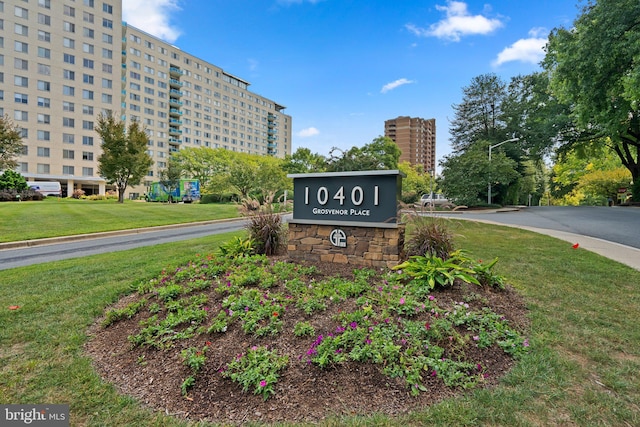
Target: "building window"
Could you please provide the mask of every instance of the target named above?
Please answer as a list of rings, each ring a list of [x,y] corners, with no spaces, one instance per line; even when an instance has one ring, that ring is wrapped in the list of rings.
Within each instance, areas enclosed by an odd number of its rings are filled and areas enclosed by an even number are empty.
[[[102,57],[106,59],[112,59],[113,57],[113,51],[109,49],[103,48],[102,51]]]
[[[23,42],[17,41],[16,40],[14,45],[16,53],[17,52],[26,53],[28,53],[28,44]]]
[[[28,96],[27,94],[15,93],[14,97],[14,101],[17,103],[28,104]]]
[[[63,149],[63,159],[74,159],[74,150]]]
[[[113,44],[113,36],[109,34],[103,33],[102,36],[102,41],[105,43],[109,44]]]
[[[103,78],[102,81],[102,87],[105,88],[111,89],[112,87],[112,80]]]
[[[76,40],[65,37],[63,39],[63,45],[64,47],[74,49],[75,47],[75,41]]]
[[[83,3],[85,6],[94,7],[94,0],[83,0]]]
[[[38,90],[45,91],[49,92],[51,87],[50,82],[38,80],[38,82],[37,84]]]
[[[50,165],[48,164],[42,164],[38,163],[37,166],[37,173],[40,174],[49,174],[50,172]]]
[[[83,21],[86,22],[90,23],[94,23],[94,15],[91,13],[87,12],[83,12]]]
[[[75,111],[74,104],[74,103],[64,101],[63,104],[63,111],[73,112]]]
[[[102,96],[102,102],[104,103],[111,104],[112,102],[112,95],[103,93]]]
[[[90,28],[84,27],[83,28],[83,33],[84,37],[93,39],[94,37],[94,30]]]
[[[93,69],[94,67],[94,61],[89,59],[84,58],[83,61],[83,66],[86,68]]]
[[[63,10],[63,14],[67,16],[74,17],[75,17],[75,8],[65,5]]]
[[[41,41],[46,42],[50,42],[51,34],[48,32],[40,30],[38,30],[38,40]]]
[[[43,58],[50,59],[51,55],[50,49],[45,48],[41,47],[38,47],[38,57]]]
[[[66,32],[74,33],[75,31],[75,24],[70,22],[64,21],[63,24],[63,30]]]
[[[68,144],[74,144],[75,137],[74,134],[63,133],[63,143]]]
[[[90,146],[94,146],[93,137],[89,136],[84,136],[82,137],[83,143],[83,145]]]
[[[50,157],[50,148],[48,147],[37,147],[37,156],[40,157]]]
[[[14,10],[14,15],[21,18],[28,19],[28,11],[27,9],[16,6]]]
[[[93,176],[93,168],[89,167],[83,167],[82,170],[82,175],[85,176]]]
[[[74,175],[74,166],[63,165],[63,174],[68,175]]]
[[[67,80],[75,80],[75,72],[70,70],[63,70],[63,78]]]
[[[38,5],[47,9],[50,9],[51,7],[51,0],[38,0]]]
[[[38,63],[38,74],[50,76],[51,74],[51,69],[50,65]]]
[[[82,109],[83,114],[88,115],[92,115],[94,114],[94,110],[93,106],[89,105],[84,105],[83,104]]]
[[[94,45],[86,43],[83,43],[83,52],[86,53],[93,54],[94,52]]]
[[[94,157],[93,154],[93,152],[89,152],[83,151],[83,155],[82,159],[88,161],[92,161]]]
[[[89,84],[93,84],[94,82],[94,76],[92,75],[87,74],[83,74],[83,82]]]
[[[39,130],[37,132],[37,139],[40,141],[50,141],[50,133],[49,131]]]
[[[83,89],[82,93],[82,97],[83,99],[92,100],[94,99],[94,95],[93,91]]]
[[[38,115],[37,113],[37,122],[40,124],[50,124],[50,115],[46,114],[39,113]]]
[[[28,27],[24,25],[19,24],[15,24],[14,28],[14,32],[17,34],[25,36],[28,36]]]
[[[50,98],[38,97],[37,100],[37,104],[39,107],[50,108]]]
[[[63,126],[65,127],[74,128],[75,126],[75,121],[73,118],[63,117]]]
[[[102,66],[102,71],[109,74],[112,74],[112,65],[110,64],[103,63]]]
[[[65,53],[63,56],[63,60],[65,63],[74,64],[75,64],[75,56],[70,54]]]
[[[113,21],[105,18],[103,18],[103,21],[102,26],[106,28],[113,28]]]
[[[89,121],[83,120],[83,129],[88,130],[93,130],[94,126],[94,125],[93,121]]]

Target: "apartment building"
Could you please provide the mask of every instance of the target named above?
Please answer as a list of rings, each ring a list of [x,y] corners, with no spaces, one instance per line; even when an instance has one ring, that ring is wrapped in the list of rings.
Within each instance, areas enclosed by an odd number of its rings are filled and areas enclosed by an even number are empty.
[[[121,0],[0,0],[0,114],[6,114],[21,128],[24,145],[18,170],[29,181],[59,181],[68,195],[75,189],[83,189],[88,194],[104,194],[108,185],[97,173],[101,142],[94,128],[98,115],[112,112],[127,122],[140,121],[149,136],[148,151],[154,162],[143,185],[128,189],[127,197],[137,198],[167,165],[170,155],[184,147],[221,147],[228,150],[281,157],[291,153],[291,116],[284,113],[284,106],[249,90],[249,82],[226,72],[220,68],[123,22]]]
[[[412,118],[407,116],[399,116],[399,117],[385,121],[384,135],[390,138],[397,144],[401,151],[400,161],[406,161],[413,165],[422,165],[425,172],[435,171],[436,165],[436,126],[435,119]]]

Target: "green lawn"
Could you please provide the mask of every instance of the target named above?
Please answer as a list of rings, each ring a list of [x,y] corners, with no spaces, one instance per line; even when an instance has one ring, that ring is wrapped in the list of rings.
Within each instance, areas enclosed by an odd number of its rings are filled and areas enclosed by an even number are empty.
[[[177,204],[135,202],[127,201],[120,205],[115,200],[97,201],[50,198],[43,201],[35,202],[0,203],[0,243],[4,242],[89,233],[182,223],[212,220],[239,216],[237,205],[227,204]]]
[[[320,425],[341,425],[538,426],[542,425],[627,426],[640,425],[640,330],[636,323],[640,315],[640,272],[582,249],[574,250],[569,243],[523,230],[461,221],[449,223],[457,235],[457,246],[482,259],[500,258],[495,270],[507,278],[525,298],[531,311],[530,350],[495,389],[473,391],[462,397],[450,399],[410,415],[393,418],[373,414],[367,417],[330,419]],[[172,269],[201,254],[208,253],[234,233],[133,250],[2,271],[0,282],[0,403],[68,403],[71,407],[71,424],[95,426],[181,426],[190,424],[145,409],[132,399],[118,394],[111,385],[102,382],[83,353],[88,327],[106,306],[128,292],[134,282],[155,277],[163,268]],[[9,305],[20,305],[20,310],[8,310]]]

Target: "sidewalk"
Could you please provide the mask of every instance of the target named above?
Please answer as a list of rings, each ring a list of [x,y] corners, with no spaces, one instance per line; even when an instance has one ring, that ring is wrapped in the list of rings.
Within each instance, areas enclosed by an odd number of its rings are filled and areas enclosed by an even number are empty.
[[[575,244],[579,244],[579,248],[585,249],[626,265],[640,271],[640,249],[596,238],[565,232],[547,229],[526,226],[505,224],[487,220],[483,220],[460,216],[455,218],[486,223],[495,225],[511,227],[523,229],[557,238]]]

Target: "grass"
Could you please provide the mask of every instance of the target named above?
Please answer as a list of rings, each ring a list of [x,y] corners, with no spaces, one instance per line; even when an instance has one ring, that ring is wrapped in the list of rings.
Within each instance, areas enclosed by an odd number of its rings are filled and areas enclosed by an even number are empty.
[[[60,199],[50,197],[40,202],[0,203],[0,242],[24,240],[136,228],[238,217],[238,209],[235,204],[174,204],[133,202],[127,201],[121,205],[114,200],[96,201],[69,199]]]
[[[640,426],[640,328],[635,327],[640,314],[640,272],[587,251],[572,249],[569,243],[523,230],[468,222],[450,222],[457,236],[456,243],[476,257],[488,260],[500,257],[496,269],[523,294],[530,307],[531,327],[529,338],[531,349],[495,389],[474,391],[462,397],[447,400],[418,412],[396,418],[373,414],[369,417],[335,418],[325,421],[322,425],[491,425],[516,426],[561,425],[600,426]],[[72,425],[109,426],[137,425],[144,426],[182,426],[190,424],[145,409],[132,399],[118,394],[113,387],[102,382],[83,353],[87,328],[106,306],[128,292],[134,280],[155,278],[163,268],[172,269],[187,262],[198,254],[208,253],[236,233],[57,262],[3,271],[0,283],[0,403],[70,403]],[[8,311],[8,305],[20,305],[20,310]]]

